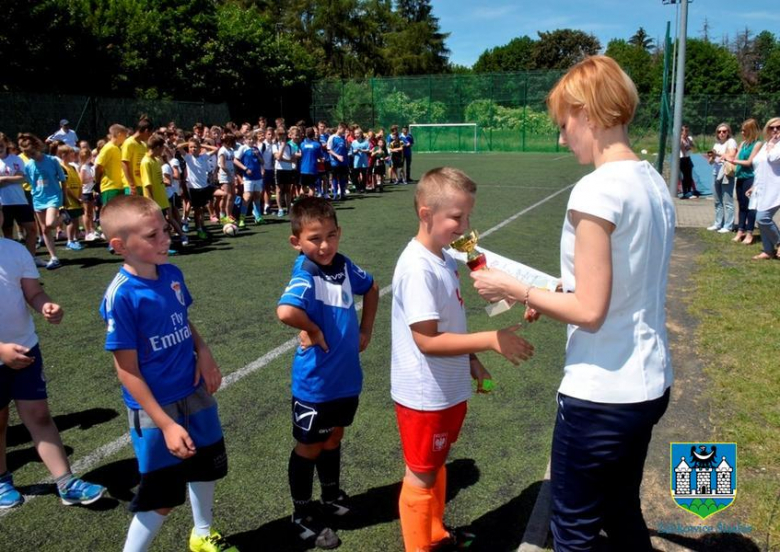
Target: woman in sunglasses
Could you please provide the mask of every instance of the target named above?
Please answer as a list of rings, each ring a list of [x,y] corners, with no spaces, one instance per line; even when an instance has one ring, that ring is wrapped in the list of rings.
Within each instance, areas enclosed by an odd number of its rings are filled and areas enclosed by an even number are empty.
[[[715,209],[715,218],[713,224],[706,229],[723,233],[727,233],[731,231],[734,220],[734,205],[735,165],[725,162],[725,157],[730,157],[736,154],[737,144],[732,136],[730,125],[722,123],[716,128],[716,136],[717,140],[707,155],[709,163],[713,165],[714,186],[713,190]]]
[[[773,218],[780,208],[780,144],[780,117],[776,117],[769,120],[764,128],[765,143],[753,160],[754,174],[754,184],[747,194],[756,196],[757,221],[761,235],[763,251],[752,258],[755,260],[766,260],[780,257],[778,250],[780,243],[780,231]]]

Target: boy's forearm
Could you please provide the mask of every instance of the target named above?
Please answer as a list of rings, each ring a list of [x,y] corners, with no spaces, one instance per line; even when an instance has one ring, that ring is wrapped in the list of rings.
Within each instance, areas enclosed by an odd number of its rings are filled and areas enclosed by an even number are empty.
[[[152,393],[150,388],[140,373],[137,362],[137,352],[133,350],[114,351],[114,362],[120,382],[140,406],[153,421],[158,428],[162,430],[175,422],[162,408]]]
[[[189,324],[190,329],[193,339],[195,350],[198,355],[207,354],[211,354],[210,349],[191,321]]]
[[[421,334],[413,331],[414,341],[423,354],[438,356],[447,356],[470,355],[479,352],[494,350],[496,341],[496,331],[491,331],[463,334],[445,332],[432,336]]]
[[[379,297],[379,289],[375,280],[371,289],[364,295],[363,302],[363,310],[360,327],[361,331],[365,331],[372,332],[376,315],[378,309]]]
[[[281,322],[287,325],[300,330],[308,332],[315,332],[321,329],[310,319],[304,310],[290,305],[280,305],[277,309],[277,315]]]

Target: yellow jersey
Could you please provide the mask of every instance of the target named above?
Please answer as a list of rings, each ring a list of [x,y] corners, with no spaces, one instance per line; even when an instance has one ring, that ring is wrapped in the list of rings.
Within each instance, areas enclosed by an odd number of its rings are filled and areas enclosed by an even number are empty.
[[[167,209],[170,205],[167,196],[163,179],[162,166],[158,159],[147,153],[143,158],[140,164],[140,184],[142,187],[143,195],[152,199],[159,205],[161,209]]]
[[[129,162],[135,182],[137,186],[141,186],[141,163],[147,152],[147,147],[145,143],[130,135],[123,143],[121,151],[121,160]],[[124,172],[122,172],[122,179],[125,187],[130,187],[130,184],[125,177]]]
[[[27,182],[26,177],[25,177],[22,183],[22,186],[25,191],[31,193],[31,187],[29,183]],[[28,157],[23,153],[19,153],[18,157],[22,160],[25,165],[29,160],[29,157]]]
[[[66,175],[66,179],[63,188],[69,192],[63,194],[63,203],[65,209],[69,210],[82,208],[80,201],[82,182],[77,170],[72,165],[60,161],[62,168]],[[74,200],[71,196],[72,195],[77,200]]]
[[[103,192],[114,190],[122,190],[125,186],[123,183],[124,178],[122,173],[121,156],[121,152],[119,147],[109,141],[103,147],[97,156],[95,164],[101,166],[103,170],[103,174],[100,184],[100,191]]]

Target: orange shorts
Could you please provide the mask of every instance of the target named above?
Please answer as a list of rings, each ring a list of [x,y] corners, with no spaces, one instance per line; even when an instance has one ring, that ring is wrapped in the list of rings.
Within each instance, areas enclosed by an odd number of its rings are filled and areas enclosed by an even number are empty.
[[[404,458],[407,465],[413,472],[430,472],[438,470],[445,462],[452,444],[457,441],[467,410],[467,402],[463,401],[451,407],[436,411],[422,411],[411,409],[396,403],[396,412]]]

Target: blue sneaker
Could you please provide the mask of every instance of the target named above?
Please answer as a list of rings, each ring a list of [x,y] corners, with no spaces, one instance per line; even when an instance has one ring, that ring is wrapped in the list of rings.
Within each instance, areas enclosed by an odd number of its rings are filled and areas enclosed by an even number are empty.
[[[84,249],[83,245],[76,241],[72,241],[74,242],[68,242],[65,248],[76,251],[80,251]]]
[[[182,224],[182,231],[185,233],[189,232],[189,224],[185,222],[185,223]]]
[[[58,491],[63,505],[73,505],[77,504],[86,505],[94,503],[102,497],[106,490],[103,486],[89,483],[77,478],[72,478],[64,491]]]
[[[60,261],[56,257],[52,257],[46,265],[45,268],[48,270],[54,270],[59,268],[62,266]]]
[[[20,505],[24,502],[24,498],[14,486],[13,483],[12,474],[10,473],[0,479],[0,509],[8,509]]]

